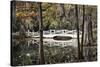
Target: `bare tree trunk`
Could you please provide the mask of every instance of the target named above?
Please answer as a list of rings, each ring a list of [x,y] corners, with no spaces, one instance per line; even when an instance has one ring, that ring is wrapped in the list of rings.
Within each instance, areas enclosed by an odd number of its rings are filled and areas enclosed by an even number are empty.
[[[84,38],[84,25],[85,21],[84,23],[85,18],[84,20],[85,12],[85,6],[83,4],[83,18],[82,29],[82,33],[81,46],[81,59],[83,59],[83,50]]]
[[[91,41],[91,45],[93,45],[93,33],[92,29],[93,31],[92,26],[92,7],[90,11],[91,12],[90,15],[90,29]]]
[[[88,60],[91,61],[91,47],[93,44],[93,35],[92,28],[92,24],[91,13],[89,13],[89,17],[88,28],[88,42],[89,40],[88,44],[89,48],[88,56]],[[92,12],[92,8],[90,8],[90,12]]]
[[[78,48],[78,59],[80,62],[80,45],[79,32],[79,27],[78,14],[78,7],[79,6],[75,5],[75,12],[76,20],[77,32],[77,36]]]
[[[59,29],[63,28],[62,27],[63,22],[62,24],[63,21],[64,23],[65,13],[64,4],[58,4],[57,7],[57,9],[60,21],[59,24]]]
[[[45,64],[44,56],[43,43],[43,28],[42,15],[42,8],[41,4],[43,3],[39,3],[39,29],[40,35],[40,39],[39,52],[39,58],[40,62],[38,63],[42,64]]]
[[[88,21],[89,20],[85,19],[84,28],[84,45],[87,45],[88,41]]]
[[[89,17],[88,28],[88,40],[90,44],[89,43],[90,47],[93,41],[93,37],[92,26],[91,13],[89,13]],[[92,8],[90,8],[90,12],[92,12]]]

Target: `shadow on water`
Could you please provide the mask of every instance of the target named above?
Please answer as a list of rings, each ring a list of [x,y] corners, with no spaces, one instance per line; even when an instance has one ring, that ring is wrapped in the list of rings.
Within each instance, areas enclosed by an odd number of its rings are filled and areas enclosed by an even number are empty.
[[[74,41],[67,41],[66,43],[62,41],[57,42],[59,41],[45,40],[44,38],[44,52],[45,60],[45,64],[51,64],[60,63],[64,63],[68,62],[66,63],[73,62],[78,62],[77,58],[78,58],[77,46],[74,46],[78,44],[76,43],[70,43]],[[27,39],[23,40],[13,39],[12,42],[13,54],[12,52],[13,56],[12,58],[13,62],[13,65],[16,66],[31,65],[38,65],[39,63],[38,56],[39,58],[39,39]],[[89,48],[91,47],[84,47],[83,56],[84,54],[84,61],[93,61],[97,60],[97,49],[98,48],[94,47]],[[72,45],[69,45],[70,44]],[[64,45],[66,46],[63,46]]]

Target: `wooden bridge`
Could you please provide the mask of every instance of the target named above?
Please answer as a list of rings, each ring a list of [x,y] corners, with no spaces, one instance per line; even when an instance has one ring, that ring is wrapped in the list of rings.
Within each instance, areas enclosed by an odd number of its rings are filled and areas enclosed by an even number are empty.
[[[77,38],[77,34],[76,30],[49,30],[47,31],[43,31],[43,37],[48,38],[53,38],[55,36],[68,36],[73,38]],[[35,37],[39,37],[39,32],[28,32],[30,31],[26,32],[27,37],[28,36]],[[80,38],[81,36],[81,30],[80,32]]]

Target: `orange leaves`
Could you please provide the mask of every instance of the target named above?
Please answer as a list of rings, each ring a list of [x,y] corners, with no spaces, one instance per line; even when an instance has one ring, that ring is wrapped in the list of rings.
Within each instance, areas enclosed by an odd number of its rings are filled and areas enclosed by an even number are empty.
[[[22,16],[22,12],[18,12],[17,14],[16,12],[16,17],[18,17]]]
[[[27,17],[32,17],[37,16],[37,13],[36,13],[32,11],[33,12],[28,13],[30,12],[18,12],[16,13],[16,17],[24,18]]]

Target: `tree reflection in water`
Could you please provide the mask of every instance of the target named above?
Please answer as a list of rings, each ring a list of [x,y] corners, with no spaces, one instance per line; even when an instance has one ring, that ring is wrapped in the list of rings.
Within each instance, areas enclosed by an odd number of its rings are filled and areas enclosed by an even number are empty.
[[[21,41],[16,40],[14,41],[13,42],[14,46],[13,47],[13,59],[14,65],[25,65],[38,64],[38,46],[35,42],[33,45],[32,41],[28,46],[28,41],[27,40]]]
[[[13,39],[12,42],[13,50],[13,54],[12,52],[13,56],[12,58],[13,60],[13,64],[17,66],[24,65],[35,65],[39,64],[38,55],[39,57],[38,53],[39,55],[39,45],[38,41],[34,40],[35,39],[20,40]],[[59,63],[78,62],[78,56],[77,47],[71,46],[67,46],[63,47],[59,46],[47,46],[50,44],[48,43],[44,45],[44,52],[45,60],[45,64],[52,64]],[[84,49],[84,53],[83,51],[84,55],[84,59],[81,61],[96,61],[97,59],[97,54],[96,50],[97,51],[96,47],[86,47],[85,45]]]

